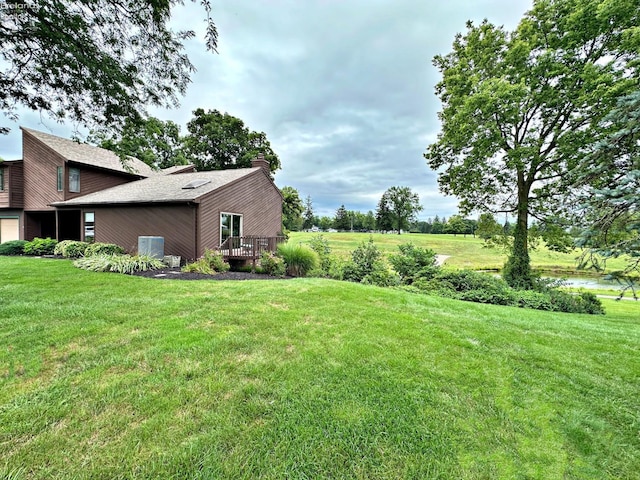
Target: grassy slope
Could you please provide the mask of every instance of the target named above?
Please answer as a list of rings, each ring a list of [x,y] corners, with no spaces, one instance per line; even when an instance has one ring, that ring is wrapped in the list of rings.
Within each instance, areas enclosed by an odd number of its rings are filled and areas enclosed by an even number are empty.
[[[434,249],[436,253],[451,256],[446,262],[447,265],[457,268],[484,269],[501,269],[506,261],[507,255],[499,248],[486,248],[482,239],[469,236],[410,234],[395,235],[391,234],[375,234],[341,232],[321,234],[329,241],[333,253],[346,256],[363,241],[367,241],[371,236],[378,248],[387,253],[397,253],[397,244],[411,242],[419,246]],[[580,255],[578,251],[566,254],[550,251],[542,245],[530,254],[533,268],[547,271],[570,272],[576,272],[576,257]],[[289,239],[294,242],[306,242],[316,234],[304,232],[292,232]],[[623,260],[617,259],[609,262],[609,268],[622,268],[624,264]]]
[[[634,302],[607,302],[607,317],[598,317],[548,313],[467,303],[315,278],[286,281],[208,282],[165,281],[79,271],[66,261],[0,258],[0,477],[33,478],[633,478],[640,472],[640,351],[639,306]]]

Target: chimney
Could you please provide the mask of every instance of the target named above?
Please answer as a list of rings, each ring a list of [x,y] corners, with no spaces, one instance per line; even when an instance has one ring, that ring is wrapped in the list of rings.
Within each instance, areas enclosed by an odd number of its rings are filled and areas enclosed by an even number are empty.
[[[263,154],[261,152],[256,158],[252,160],[251,165],[253,167],[258,167],[263,168],[263,169],[267,175],[270,175],[270,166],[269,162],[265,159]]]

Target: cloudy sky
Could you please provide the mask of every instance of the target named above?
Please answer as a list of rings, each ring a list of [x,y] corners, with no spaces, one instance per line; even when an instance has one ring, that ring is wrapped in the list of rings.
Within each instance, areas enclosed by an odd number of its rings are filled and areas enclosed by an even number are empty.
[[[449,53],[456,33],[464,31],[467,19],[479,22],[484,18],[511,31],[533,3],[528,0],[213,0],[213,16],[219,31],[219,54],[207,53],[204,43],[204,11],[198,3],[189,3],[173,13],[175,29],[194,29],[198,35],[186,45],[188,54],[197,71],[179,110],[150,110],[151,115],[178,123],[185,130],[195,108],[216,109],[242,119],[251,130],[265,132],[283,167],[276,175],[277,186],[294,186],[303,198],[310,194],[316,214],[332,216],[342,203],[350,210],[373,211],[382,193],[391,186],[407,186],[419,194],[424,210],[419,217],[449,216],[457,211],[457,199],[443,196],[438,192],[436,172],[430,171],[422,155],[439,131],[438,112],[441,106],[433,91],[440,75],[431,62],[434,55]],[[20,125],[67,137],[71,135],[72,126],[59,124],[31,112],[23,112],[17,124],[0,115],[0,124],[12,127],[11,134],[0,137],[0,158],[10,159],[21,158]]]

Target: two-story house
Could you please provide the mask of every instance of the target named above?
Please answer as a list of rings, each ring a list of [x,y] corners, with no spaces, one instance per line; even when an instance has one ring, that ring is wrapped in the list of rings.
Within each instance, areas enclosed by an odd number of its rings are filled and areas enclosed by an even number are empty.
[[[135,158],[122,159],[111,151],[23,127],[23,159],[0,162],[0,243],[15,239],[31,240],[36,237],[50,237],[59,240],[69,239],[117,243],[132,252],[136,249],[138,236],[161,236],[165,238],[165,252],[191,259],[202,255],[206,248],[217,248],[230,236],[277,236],[281,230],[282,196],[271,178],[267,161],[260,157],[255,159],[251,168],[195,173],[192,165],[174,167],[157,171]]]

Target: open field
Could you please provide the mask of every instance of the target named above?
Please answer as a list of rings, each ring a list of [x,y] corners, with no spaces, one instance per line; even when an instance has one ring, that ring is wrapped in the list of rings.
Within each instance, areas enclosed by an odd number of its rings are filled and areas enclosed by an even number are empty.
[[[363,478],[448,478],[632,479],[640,472],[640,308],[636,302],[605,301],[608,314],[603,317],[551,313],[468,303],[368,286],[318,279],[231,282],[157,280],[77,270],[67,260],[0,257],[0,478],[45,479]]]
[[[436,253],[450,256],[445,265],[457,268],[465,268],[477,270],[496,270],[501,269],[506,261],[507,256],[503,250],[496,248],[486,248],[482,239],[459,235],[401,234],[403,235],[338,232],[339,233],[321,233],[329,242],[334,254],[346,256],[358,246],[361,242],[366,241],[371,237],[376,245],[385,253],[397,253],[397,248],[399,244],[411,242],[418,246],[433,249]],[[542,245],[530,254],[533,269],[542,270],[548,272],[571,273],[576,273],[576,258],[580,255],[578,251],[566,254],[551,251]],[[318,233],[298,232],[291,232],[289,241],[305,243]],[[620,260],[615,260],[610,262],[608,266],[612,268],[622,268],[625,264]]]

